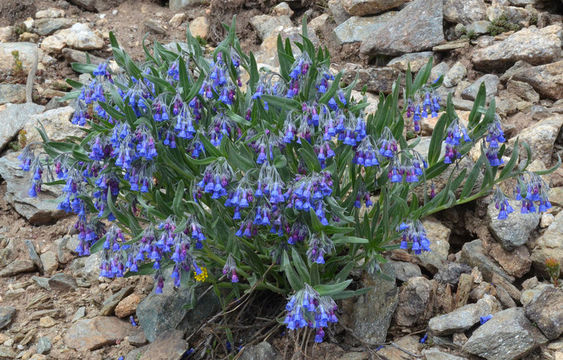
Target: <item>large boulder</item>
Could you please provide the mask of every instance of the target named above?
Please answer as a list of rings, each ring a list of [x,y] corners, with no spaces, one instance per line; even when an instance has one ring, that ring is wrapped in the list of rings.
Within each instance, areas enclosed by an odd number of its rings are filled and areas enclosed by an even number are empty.
[[[494,314],[492,318],[473,332],[472,336],[468,340],[463,347],[464,351],[484,358],[488,360],[510,360],[523,358],[537,347],[547,342],[547,340],[543,335],[526,317],[523,308],[511,308]]]
[[[36,128],[41,128],[41,126],[51,141],[56,141],[58,142],[67,140],[70,137],[84,137],[84,131],[77,125],[72,124],[70,120],[76,110],[71,106],[65,106],[63,107],[50,110],[41,113],[32,115],[26,123],[24,129],[26,132],[26,137],[28,142],[34,142],[41,141],[41,138]]]
[[[518,137],[520,143],[525,142],[529,145],[532,151],[532,160],[540,159],[542,163],[548,165],[552,163],[552,155],[554,151],[554,146],[563,124],[563,115],[559,114],[554,115],[549,117],[536,123],[529,127],[519,132]],[[511,138],[508,143],[510,148],[512,148],[515,142],[516,138]]]
[[[386,25],[375,32],[361,45],[360,52],[365,55],[402,55],[400,54],[427,50],[444,41],[443,26],[443,6],[442,1],[428,0],[414,0],[394,16]]]
[[[546,64],[558,60],[561,55],[561,41],[560,34],[562,29],[561,25],[553,25],[538,29],[534,26],[523,29],[509,36],[504,40],[473,52],[472,61],[475,67],[479,69],[488,70],[492,68],[502,69],[506,69],[515,63],[516,61],[523,60],[535,65]]]

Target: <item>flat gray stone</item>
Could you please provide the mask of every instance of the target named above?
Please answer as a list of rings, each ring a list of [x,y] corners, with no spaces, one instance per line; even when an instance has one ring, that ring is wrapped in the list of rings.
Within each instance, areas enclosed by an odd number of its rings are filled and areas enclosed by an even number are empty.
[[[111,296],[106,300],[104,302],[99,314],[105,316],[112,315],[119,302],[132,293],[134,289],[134,286],[127,286]]]
[[[344,21],[333,30],[337,40],[340,45],[358,42],[365,42],[371,35],[371,34],[377,31],[384,26],[391,19],[395,16],[396,12],[392,11],[380,15],[368,17],[353,16]]]
[[[205,1],[201,0],[170,0],[169,3],[169,8],[174,11],[180,10],[187,7],[199,4]]]
[[[250,22],[255,29],[258,33],[261,39],[266,39],[272,34],[279,32],[281,30],[288,28],[293,27],[293,24],[289,16],[286,15],[280,16],[262,15],[258,15],[251,18]]]
[[[400,289],[398,306],[395,311],[394,318],[395,323],[400,326],[410,327],[426,323],[433,313],[434,295],[437,287],[435,281],[427,279],[421,276],[410,278]]]
[[[9,277],[23,273],[31,272],[36,269],[35,265],[32,261],[28,260],[15,260],[4,268],[4,269],[0,271],[0,277]]]
[[[491,360],[510,360],[523,358],[537,347],[542,344],[548,341],[538,329],[526,318],[523,308],[510,308],[494,314],[492,318],[475,330],[463,347],[463,351]]]
[[[28,250],[29,256],[32,261],[37,267],[38,268],[40,273],[43,274],[44,270],[43,268],[43,264],[38,254],[32,241],[30,240],[25,240],[24,242]]]
[[[393,85],[400,73],[399,70],[389,67],[367,67],[365,68],[360,65],[351,63],[346,63],[342,69],[343,73],[342,80],[344,84],[350,84],[358,75],[358,81],[356,86],[356,90],[361,90],[364,85],[368,91],[378,93],[382,92],[386,94],[390,93]]]
[[[49,279],[49,285],[51,289],[64,292],[77,289],[77,285],[76,281],[72,276],[62,273],[57,273]]]
[[[173,331],[167,331],[158,335],[154,342],[148,345],[142,355],[137,360],[180,360],[184,358],[183,356],[188,348],[188,343],[183,338],[183,332],[178,330]]]
[[[553,258],[557,260],[559,264],[563,264],[563,241],[560,240],[563,239],[563,211],[560,211],[552,223],[548,228],[543,235],[542,235],[536,240],[535,245],[532,251],[531,258],[534,266],[537,270],[541,271],[543,275],[548,276],[546,269],[545,262],[546,258]]]
[[[426,65],[431,58],[434,59],[434,55],[432,51],[425,51],[427,52],[422,52],[405,54],[399,57],[393,59],[386,65],[400,70],[406,72],[410,64],[411,73],[417,72]]]
[[[450,69],[445,75],[443,83],[444,87],[453,87],[457,85],[466,76],[467,72],[465,65],[461,61],[457,61]]]
[[[395,261],[389,261],[389,264],[392,266],[397,279],[403,282],[407,281],[413,277],[421,276],[421,271],[419,266],[415,264],[409,262]]]
[[[375,55],[379,54],[388,55],[397,55],[414,52],[427,50],[444,41],[443,26],[443,5],[442,1],[428,0],[415,0],[410,2],[398,13],[393,18],[387,22],[386,26],[376,31],[361,45],[360,52],[364,55]]]
[[[50,352],[52,345],[51,341],[48,337],[44,336],[39,338],[36,347],[36,352],[39,354],[47,354]]]
[[[17,310],[13,307],[7,306],[6,307],[2,306],[1,308],[0,306],[0,330],[4,329],[5,328],[11,323],[14,316]]]
[[[442,336],[465,331],[465,330],[469,329],[479,322],[481,317],[494,313],[497,309],[498,303],[492,296],[486,295],[485,297],[472,304],[465,305],[447,314],[441,315],[431,318],[428,324],[428,330],[434,335]]]
[[[563,60],[561,60],[556,62],[544,65],[534,66],[536,67],[526,66],[524,62],[519,68],[515,69],[512,73],[512,78],[529,84],[543,97],[546,97],[555,100],[563,98]]]
[[[282,359],[283,357],[279,355],[272,345],[265,341],[258,344],[250,346],[245,349],[240,358],[242,360],[259,360],[263,359],[276,360]]]
[[[464,89],[461,95],[463,99],[470,100],[475,100],[480,87],[483,82],[485,85],[486,93],[486,97],[489,102],[497,93],[498,89],[499,82],[499,77],[493,74],[486,74],[481,77],[468,87]]]

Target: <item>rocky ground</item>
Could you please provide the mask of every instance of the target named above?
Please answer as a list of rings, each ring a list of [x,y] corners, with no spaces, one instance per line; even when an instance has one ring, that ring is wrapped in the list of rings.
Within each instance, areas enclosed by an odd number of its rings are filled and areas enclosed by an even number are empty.
[[[433,78],[444,74],[443,99],[451,92],[460,118],[467,117],[480,84],[484,81],[489,99],[495,99],[510,147],[517,138],[528,143],[534,152],[532,169],[537,170],[552,166],[563,152],[563,92],[562,25],[563,1],[554,0],[392,0],[268,1],[213,0],[198,4],[191,0],[150,1],[96,0],[4,0],[0,5],[0,176],[3,181],[0,187],[0,359],[168,359],[199,358],[212,347],[225,347],[226,339],[213,338],[213,327],[202,335],[199,326],[219,309],[210,293],[202,294],[195,312],[183,307],[192,294],[165,287],[163,296],[153,295],[151,277],[137,277],[110,281],[98,278],[99,257],[77,258],[74,252],[77,240],[72,227],[74,220],[57,211],[55,200],[61,190],[51,186],[36,199],[27,197],[28,183],[16,160],[21,143],[39,140],[34,128],[40,121],[54,140],[81,134],[69,121],[73,108],[56,100],[69,90],[64,78],[79,79],[70,62],[100,62],[111,56],[107,34],[113,30],[123,47],[137,60],[143,60],[142,39],[166,43],[182,41],[186,26],[211,49],[222,36],[221,23],[238,14],[237,32],[245,49],[255,51],[260,64],[273,68],[277,35],[298,40],[302,16],[308,15],[311,40],[332,50],[335,70],[345,71],[344,82],[359,76],[358,90],[366,86],[372,110],[376,107],[379,92],[388,93],[396,76],[406,71],[408,62],[415,73],[432,57],[434,61]],[[326,343],[308,348],[307,358],[346,359],[546,359],[563,360],[563,289],[550,283],[544,262],[549,257],[563,264],[563,169],[543,178],[550,184],[552,209],[542,215],[512,214],[507,221],[496,220],[497,211],[487,198],[443,212],[423,223],[432,242],[432,252],[414,256],[399,250],[388,253],[384,270],[393,281],[364,277],[357,280],[374,291],[341,303],[341,319]],[[230,345],[242,347],[241,359],[289,359],[288,337],[279,330],[258,344],[265,336],[243,336]],[[26,103],[26,77],[33,67],[37,49],[37,62],[31,103]],[[435,118],[423,123],[423,135],[430,136]],[[420,151],[428,147],[428,138],[422,138]],[[481,325],[481,317],[489,315],[493,318]],[[462,166],[473,167],[472,158]]]

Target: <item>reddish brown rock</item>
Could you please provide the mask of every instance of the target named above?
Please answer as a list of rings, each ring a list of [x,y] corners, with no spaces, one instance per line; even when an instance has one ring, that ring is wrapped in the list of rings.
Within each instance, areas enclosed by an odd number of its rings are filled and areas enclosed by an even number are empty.
[[[121,300],[115,309],[115,315],[119,317],[119,318],[123,318],[131,315],[135,313],[137,306],[141,301],[140,295],[134,293]]]
[[[509,275],[519,278],[529,272],[532,263],[529,251],[526,246],[521,246],[512,251],[506,251],[499,243],[494,243],[490,245],[489,253],[501,266]]]
[[[64,337],[64,341],[66,345],[79,351],[91,351],[108,345],[112,345],[123,339],[127,336],[131,336],[142,330],[135,328],[130,324],[115,317],[100,316],[95,318],[81,320],[77,322],[69,329]]]

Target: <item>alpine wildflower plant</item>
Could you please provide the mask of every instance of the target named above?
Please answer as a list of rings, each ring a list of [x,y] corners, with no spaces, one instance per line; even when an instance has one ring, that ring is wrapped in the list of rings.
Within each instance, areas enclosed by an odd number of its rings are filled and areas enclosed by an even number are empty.
[[[73,64],[75,70],[93,75],[90,84],[68,81],[77,89],[67,97],[75,100],[76,111],[71,123],[84,127],[85,138],[53,143],[41,129],[43,156],[32,143],[21,152],[22,169],[32,173],[29,196],[40,194],[42,183],[64,185],[59,209],[77,214],[76,228],[80,241],[76,252],[83,256],[102,251],[101,275],[109,278],[154,273],[156,293],[161,293],[166,280],[177,286],[211,286],[230,289],[237,298],[241,292],[266,289],[290,298],[280,320],[291,330],[307,327],[315,330],[315,342],[321,342],[329,325],[338,321],[337,300],[365,293],[367,289],[349,290],[351,271],[357,268],[380,272],[384,251],[400,248],[418,253],[430,250],[432,239],[427,236],[421,219],[435,212],[488,195],[496,184],[509,178],[520,177],[516,197],[522,201],[522,213],[549,209],[547,186],[536,173],[525,172],[531,155],[528,147],[527,161],[519,162],[519,142],[513,146],[511,159],[500,169],[506,147],[500,121],[496,118],[494,101],[485,109],[485,88],[481,86],[467,124],[461,124],[449,97],[443,109],[435,93],[442,79],[427,85],[432,65],[431,60],[414,78],[408,70],[401,100],[400,78],[389,95],[381,95],[376,113],[366,115],[367,100],[352,97],[355,82],[343,88],[340,74],[331,73],[328,51],[315,48],[308,39],[306,25],[296,54],[290,42],[278,38],[279,71],[259,71],[254,56],[243,52],[234,33],[234,21],[227,38],[211,53],[204,53],[198,41],[187,31],[187,46],[170,49],[156,43],[143,64],[134,63],[110,34],[114,58],[121,71],[114,74],[107,65]],[[405,124],[412,115],[415,131],[426,118],[439,116],[425,155],[414,150],[419,140],[407,141]],[[458,169],[459,162],[481,138],[485,144],[472,170]],[[494,199],[503,219],[512,211],[503,193],[497,192]],[[433,179],[453,168],[445,186],[435,188]],[[244,73],[249,80],[243,84]]]

